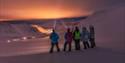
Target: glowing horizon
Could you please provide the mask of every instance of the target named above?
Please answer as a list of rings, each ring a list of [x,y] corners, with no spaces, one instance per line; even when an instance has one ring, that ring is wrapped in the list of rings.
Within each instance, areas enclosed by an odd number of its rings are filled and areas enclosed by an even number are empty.
[[[23,19],[51,19],[55,18],[53,19],[57,18],[76,17],[85,16],[91,14],[91,12],[83,9],[84,8],[84,6],[82,6],[83,8],[79,7],[80,6],[76,4],[79,4],[79,1],[75,1],[74,3],[71,3],[71,1],[57,0],[33,0],[29,1],[31,0],[10,0],[12,1],[8,0],[0,0],[0,5],[1,3],[0,9],[1,7],[0,12],[0,20],[16,20],[20,19],[18,20]],[[76,2],[78,3],[75,3]]]
[[[42,10],[38,9],[34,10],[30,9],[18,10],[14,11],[16,10],[12,11],[14,10],[9,10],[9,12],[7,10],[6,12],[8,12],[7,14],[5,13],[4,14],[5,10],[3,13],[3,15],[7,15],[8,17],[9,18],[1,18],[4,19],[46,19],[59,18],[73,17],[77,17],[89,15],[90,13],[86,11],[85,10],[83,14],[82,11],[77,10],[73,11],[71,11],[63,9],[58,9],[60,10],[56,9],[51,9],[51,6],[50,9],[46,9]]]
[[[77,17],[89,15],[96,11],[104,9],[114,5],[123,4],[124,4],[124,1],[122,0],[118,1],[120,0],[115,1],[117,0],[0,0],[0,20],[10,20],[15,19],[13,20],[22,19],[45,19],[56,18],[73,17]]]

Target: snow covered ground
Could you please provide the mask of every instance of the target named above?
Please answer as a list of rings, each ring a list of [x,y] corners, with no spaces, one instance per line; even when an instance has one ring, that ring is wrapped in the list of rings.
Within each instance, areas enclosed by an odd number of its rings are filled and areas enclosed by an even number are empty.
[[[91,24],[94,25],[96,30],[95,29],[96,35],[96,41],[100,43],[99,46],[110,48],[114,50],[119,50],[120,53],[120,51],[125,52],[125,7],[123,6],[117,6],[115,7],[114,7],[107,9],[99,11],[92,15],[87,19],[82,22],[84,26],[85,25],[87,26]]]
[[[125,28],[124,29],[125,25],[125,7],[123,6],[119,6],[117,7],[113,7],[113,8],[100,11],[97,12],[90,16],[86,19],[82,21],[80,25],[89,26],[87,25],[91,24],[95,26],[96,37],[96,41],[97,47],[93,49],[90,49],[92,48],[86,50],[82,49],[81,51],[77,51],[73,50],[72,52],[57,52],[50,54],[48,53],[50,46],[49,40],[47,39],[40,38],[34,39],[26,40],[19,42],[14,42],[8,43],[0,42],[0,63],[125,63]],[[61,43],[65,42],[62,39],[61,38]],[[63,31],[59,31],[62,28],[59,28],[59,29],[58,32],[62,32]],[[58,24],[57,26],[59,26]],[[61,47],[62,49],[62,46]]]

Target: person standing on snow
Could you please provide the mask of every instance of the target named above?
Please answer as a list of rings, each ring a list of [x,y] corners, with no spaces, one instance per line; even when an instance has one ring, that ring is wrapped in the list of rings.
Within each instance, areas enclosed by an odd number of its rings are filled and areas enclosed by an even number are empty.
[[[63,51],[65,51],[67,47],[68,44],[69,46],[68,52],[69,51],[71,51],[71,47],[73,36],[72,32],[71,31],[69,27],[67,30],[67,31],[64,36],[65,40],[64,47]]]
[[[54,28],[53,31],[50,35],[51,45],[50,53],[54,52],[53,51],[54,46],[56,45],[58,53],[60,50],[60,49],[58,45],[59,35],[55,32]]]
[[[75,27],[75,29],[73,33],[73,37],[75,44],[75,48],[76,50],[80,50],[80,37],[81,35],[78,27]]]
[[[89,40],[89,33],[86,27],[82,27],[81,38],[82,41],[84,46],[84,49],[87,49],[87,46],[89,48],[90,47],[88,42]]]
[[[91,25],[89,26],[90,34],[89,40],[91,44],[91,48],[92,48],[96,47],[95,40],[95,34],[94,27],[95,26]]]

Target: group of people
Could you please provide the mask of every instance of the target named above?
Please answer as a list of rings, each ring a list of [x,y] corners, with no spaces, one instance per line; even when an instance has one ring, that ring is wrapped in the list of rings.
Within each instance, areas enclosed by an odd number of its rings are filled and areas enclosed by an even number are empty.
[[[64,47],[63,51],[66,51],[67,47],[67,44],[69,46],[68,49],[68,51],[71,51],[72,45],[73,40],[75,45],[75,50],[80,50],[81,49],[80,46],[80,42],[82,42],[84,46],[84,49],[91,48],[92,48],[96,47],[95,40],[95,35],[94,26],[90,25],[89,28],[89,32],[86,27],[84,27],[83,25],[82,30],[81,32],[77,26],[76,25],[75,30],[71,30],[70,28],[67,29],[67,33],[66,31],[64,37],[65,38]],[[59,53],[60,49],[58,45],[59,40],[59,36],[57,32],[56,34],[56,32],[53,28],[53,32],[50,34],[51,46],[50,53],[54,52],[53,51],[54,46],[56,46],[57,48],[57,50]]]

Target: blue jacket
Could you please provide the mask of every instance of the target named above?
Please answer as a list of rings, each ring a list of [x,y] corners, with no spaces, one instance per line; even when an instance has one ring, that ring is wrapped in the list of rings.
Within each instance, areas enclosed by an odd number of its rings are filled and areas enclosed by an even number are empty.
[[[53,32],[52,32],[50,36],[51,42],[53,43],[57,43],[59,39],[59,35],[57,33]]]
[[[84,41],[88,41],[89,39],[90,33],[87,31],[82,31],[81,36],[81,40]]]

